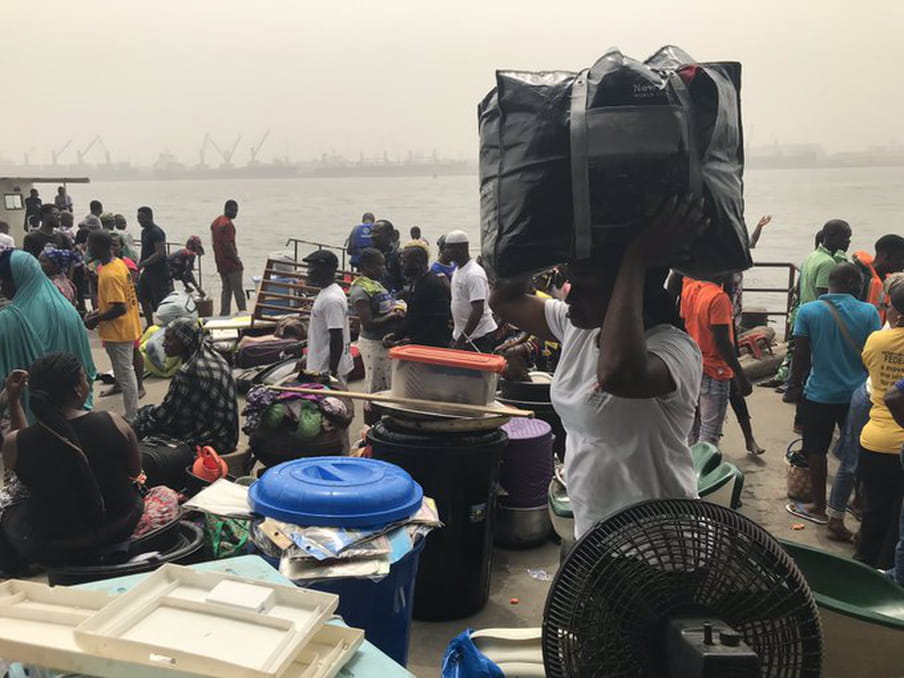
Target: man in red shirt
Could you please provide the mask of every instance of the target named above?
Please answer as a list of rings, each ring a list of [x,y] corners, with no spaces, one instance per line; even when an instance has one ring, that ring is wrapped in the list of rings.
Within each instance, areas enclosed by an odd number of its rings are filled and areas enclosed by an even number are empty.
[[[224,214],[216,218],[211,225],[212,240],[215,260],[222,286],[221,299],[221,315],[226,316],[231,315],[231,299],[234,295],[238,312],[246,311],[246,303],[242,284],[243,264],[237,252],[235,227],[233,221],[238,212],[238,203],[234,200],[227,200],[224,207]]]
[[[699,346],[703,356],[703,373],[695,423],[690,436],[691,445],[697,442],[708,442],[718,446],[722,433],[722,429],[730,394],[731,380],[735,380],[740,393],[747,397],[753,390],[740,365],[734,348],[732,304],[730,298],[719,283],[685,278],[681,296],[681,315],[685,322],[686,330]]]

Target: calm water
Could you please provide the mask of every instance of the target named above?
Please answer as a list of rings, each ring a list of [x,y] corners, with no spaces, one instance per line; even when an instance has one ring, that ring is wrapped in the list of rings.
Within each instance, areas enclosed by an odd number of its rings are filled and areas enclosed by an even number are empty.
[[[409,226],[418,224],[432,243],[441,233],[457,228],[468,231],[477,242],[479,230],[477,177],[418,178],[275,179],[144,182],[103,182],[70,186],[78,220],[84,216],[90,199],[101,199],[106,210],[125,213],[134,236],[140,233],[134,213],[141,204],[153,207],[157,223],[164,228],[170,241],[182,241],[196,233],[209,245],[209,224],[221,211],[224,200],[234,198],[241,204],[237,224],[239,250],[246,266],[247,286],[252,275],[260,275],[267,254],[285,249],[286,239],[292,237],[340,245],[363,212],[371,211],[379,218],[389,218],[406,238]],[[812,249],[814,232],[829,218],[844,218],[852,224],[854,235],[851,250],[870,249],[877,238],[886,233],[903,231],[899,221],[904,212],[904,167],[807,170],[751,170],[746,175],[746,218],[751,229],[762,214],[773,214],[773,222],[764,233],[754,258],[759,261],[799,261]],[[203,285],[211,291],[218,290],[212,257],[206,256]],[[756,273],[748,278],[748,285],[770,283],[768,276]],[[48,200],[54,191],[47,186],[42,197]]]

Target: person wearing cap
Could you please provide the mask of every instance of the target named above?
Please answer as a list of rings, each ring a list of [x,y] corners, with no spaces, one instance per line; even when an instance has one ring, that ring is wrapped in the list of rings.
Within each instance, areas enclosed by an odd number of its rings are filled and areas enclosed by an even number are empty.
[[[234,221],[238,213],[238,203],[231,199],[224,204],[224,214],[216,218],[211,225],[212,242],[217,269],[221,279],[221,315],[226,316],[231,315],[231,298],[235,298],[237,309],[241,313],[247,309],[242,282],[243,272],[243,264],[237,253],[236,236]]]
[[[310,285],[321,288],[312,307],[308,330],[307,371],[329,373],[345,384],[347,376],[353,369],[353,362],[350,351],[350,333],[348,315],[348,300],[345,293],[335,280],[338,263],[336,255],[330,250],[321,249],[313,252],[302,260],[308,265],[307,280]]]
[[[453,322],[453,336],[452,347],[486,353],[492,353],[495,348],[495,334],[497,326],[488,302],[490,294],[489,286],[485,270],[470,256],[468,235],[463,231],[455,230],[446,235],[444,248],[448,253],[449,258],[458,266],[451,279],[451,311]]]
[[[196,289],[202,297],[206,295],[193,275],[196,255],[204,256],[205,251],[199,236],[193,235],[187,239],[186,246],[169,255],[168,263],[173,280],[182,282],[187,293]]]

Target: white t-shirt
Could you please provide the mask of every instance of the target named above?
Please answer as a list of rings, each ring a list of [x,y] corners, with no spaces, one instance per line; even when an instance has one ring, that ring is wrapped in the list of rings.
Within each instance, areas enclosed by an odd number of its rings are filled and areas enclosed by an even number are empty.
[[[348,316],[348,300],[345,293],[337,283],[333,283],[319,292],[313,305],[308,330],[308,340],[307,367],[308,371],[325,372],[329,371],[330,348],[330,329],[341,329],[343,333],[343,351],[337,371],[339,377],[344,377],[353,370],[353,360],[350,353],[350,334]]]
[[[567,434],[565,466],[565,478],[575,518],[575,538],[579,537],[601,520],[639,501],[657,498],[692,498],[697,496],[696,475],[687,439],[693,423],[702,375],[702,355],[693,338],[669,325],[657,325],[646,332],[647,351],[664,360],[676,385],[675,391],[662,397],[646,399],[629,399],[617,397],[599,390],[597,376],[599,330],[585,330],[574,327],[567,316],[567,306],[563,301],[547,300],[545,307],[547,325],[563,347],[551,388],[551,400]]]
[[[12,236],[5,233],[0,233],[0,248],[15,247],[15,241]]]
[[[451,312],[454,324],[453,339],[458,339],[462,334],[470,317],[472,301],[485,301],[483,316],[469,338],[475,340],[481,338],[497,329],[497,324],[493,318],[489,303],[489,285],[484,269],[472,258],[463,266],[459,268],[453,273],[451,281]]]

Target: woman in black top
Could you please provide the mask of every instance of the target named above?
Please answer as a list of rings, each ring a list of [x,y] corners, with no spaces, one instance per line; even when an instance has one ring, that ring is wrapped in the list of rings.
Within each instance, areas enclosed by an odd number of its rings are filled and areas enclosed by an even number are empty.
[[[104,411],[92,412],[83,410],[89,390],[85,373],[78,359],[72,354],[54,353],[38,359],[28,371],[15,370],[6,378],[12,432],[3,440],[2,455],[7,471],[13,471],[28,495],[27,499],[6,509],[2,516],[3,535],[16,553],[25,560],[43,565],[74,564],[93,561],[98,550],[128,540],[143,513],[143,502],[135,483],[141,472],[137,439],[130,426],[117,414]],[[37,421],[28,427],[21,402],[21,394],[27,382],[30,389],[29,405]]]

